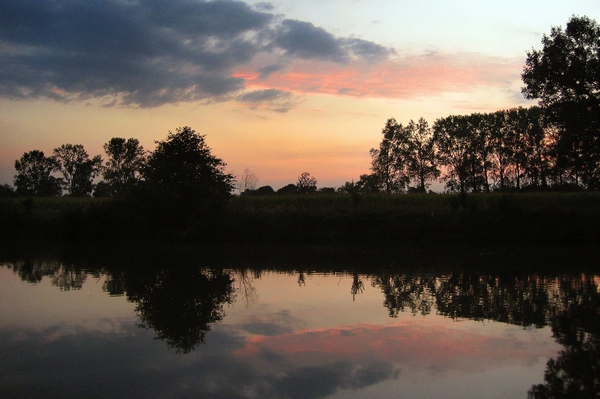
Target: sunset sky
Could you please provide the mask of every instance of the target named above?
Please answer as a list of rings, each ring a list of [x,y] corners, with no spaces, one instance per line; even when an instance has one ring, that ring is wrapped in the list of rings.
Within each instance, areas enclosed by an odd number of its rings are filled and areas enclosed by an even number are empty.
[[[0,184],[13,184],[14,161],[27,151],[38,149],[49,155],[61,144],[83,144],[90,155],[104,154],[101,146],[113,137],[138,138],[146,150],[154,150],[154,141],[165,139],[169,130],[188,125],[205,136],[214,153],[228,164],[228,171],[239,175],[248,167],[259,177],[259,185],[270,185],[276,189],[295,180],[306,170],[318,179],[318,187],[338,186],[370,170],[369,148],[378,146],[385,121],[392,117],[403,123],[423,117],[431,124],[439,117],[533,105],[522,97],[520,77],[528,49],[541,49],[541,38],[554,26],[564,26],[572,15],[585,15],[600,22],[599,0],[412,1],[406,0],[205,1],[179,0],[42,1],[4,0],[0,4]]]

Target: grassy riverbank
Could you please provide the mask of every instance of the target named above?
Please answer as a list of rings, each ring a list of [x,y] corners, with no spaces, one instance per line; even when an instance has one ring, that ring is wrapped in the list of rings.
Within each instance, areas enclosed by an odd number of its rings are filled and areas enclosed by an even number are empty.
[[[1,235],[5,239],[54,239],[159,240],[195,242],[206,241],[237,243],[296,243],[318,245],[351,244],[378,244],[412,246],[489,244],[494,245],[600,245],[600,192],[553,193],[471,194],[465,197],[447,194],[367,195],[356,198],[344,195],[323,195],[251,197],[233,197],[223,209],[189,214],[183,222],[169,223],[168,215],[171,210],[107,199],[87,198],[16,198],[0,200],[0,222],[3,227]]]

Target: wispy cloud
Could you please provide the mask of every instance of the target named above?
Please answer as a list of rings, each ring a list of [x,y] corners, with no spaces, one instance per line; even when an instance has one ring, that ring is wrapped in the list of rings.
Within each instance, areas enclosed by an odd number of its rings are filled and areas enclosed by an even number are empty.
[[[264,90],[259,90],[247,92],[241,95],[237,99],[238,101],[251,107],[252,108],[265,108],[277,112],[285,113],[295,106],[301,100],[291,93],[275,89],[266,89]]]
[[[522,60],[508,60],[497,57],[487,57],[471,53],[444,54],[440,53],[427,54],[399,57],[389,57],[383,61],[372,63],[362,61],[350,64],[336,63],[320,63],[313,60],[294,60],[284,69],[274,70],[267,76],[240,72],[251,84],[260,87],[274,87],[296,93],[318,93],[362,97],[397,98],[411,98],[438,94],[444,92],[462,92],[481,87],[497,87],[501,90],[509,88],[514,82],[518,81]]]

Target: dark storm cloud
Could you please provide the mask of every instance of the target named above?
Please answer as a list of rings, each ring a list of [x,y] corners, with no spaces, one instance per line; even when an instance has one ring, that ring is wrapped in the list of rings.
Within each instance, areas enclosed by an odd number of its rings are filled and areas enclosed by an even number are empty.
[[[312,23],[295,20],[284,20],[279,28],[277,32],[277,36],[274,42],[279,48],[284,50],[287,54],[301,58],[308,59],[318,59],[344,63],[349,61],[351,57],[362,59],[369,61],[379,61],[387,58],[390,54],[390,50],[378,44],[357,38],[337,38],[333,35],[322,28],[314,26]]]
[[[311,23],[295,20],[284,20],[278,30],[276,38],[274,42],[280,48],[284,50],[290,55],[308,59],[318,59],[338,61],[344,60],[347,54],[343,50],[339,43],[334,36],[322,28],[316,27]]]
[[[349,39],[339,39],[343,46],[353,53],[358,58],[364,59],[368,61],[375,62],[383,60],[388,58],[390,54],[391,50],[375,43],[356,38],[351,38]]]
[[[326,31],[307,22],[292,20],[279,20],[270,11],[273,7],[267,2],[254,9],[240,1],[145,0],[51,1],[3,0],[0,5],[0,95],[11,98],[29,98],[46,97],[67,101],[109,96],[116,104],[151,107],[169,103],[204,100],[224,100],[246,88],[244,79],[233,76],[234,67],[247,65],[259,54],[279,49],[286,55],[286,59],[262,69],[260,73],[264,77],[284,67],[283,63],[298,58],[345,62],[353,57],[368,61],[379,60],[386,57],[390,51],[374,43],[352,38],[337,38]]]

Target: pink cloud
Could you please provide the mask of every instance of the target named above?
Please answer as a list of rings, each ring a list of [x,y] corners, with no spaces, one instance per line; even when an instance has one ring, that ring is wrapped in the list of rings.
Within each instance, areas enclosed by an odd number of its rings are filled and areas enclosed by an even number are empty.
[[[254,70],[240,70],[233,76],[245,79],[248,86],[255,88],[275,88],[300,94],[314,93],[363,97],[396,98],[409,98],[426,95],[433,95],[445,92],[461,92],[484,86],[492,86],[505,87],[520,79],[522,60],[508,60],[496,57],[486,57],[478,54],[464,53],[451,55],[435,53],[399,58],[375,64],[361,64],[343,65],[311,61],[296,61],[286,68],[274,73],[263,79]]]

